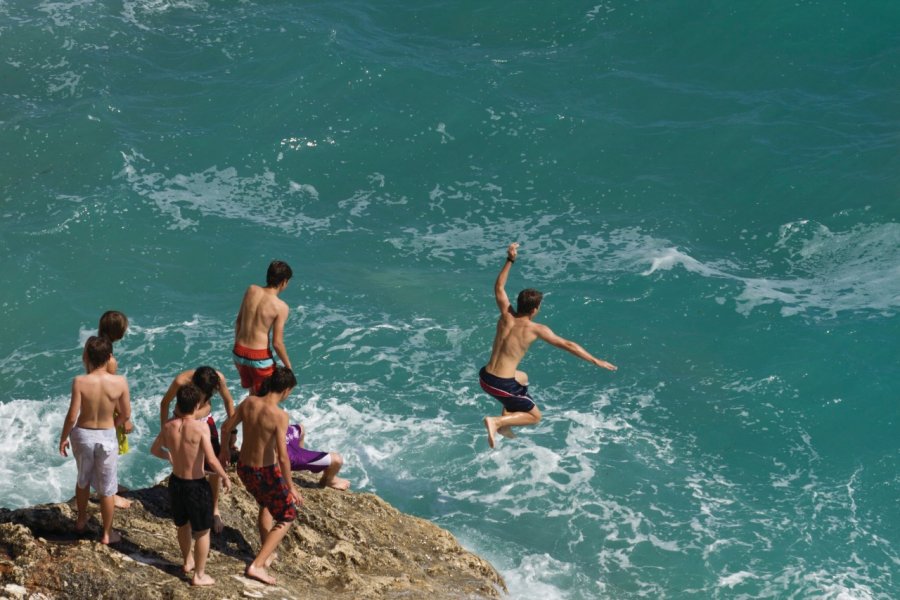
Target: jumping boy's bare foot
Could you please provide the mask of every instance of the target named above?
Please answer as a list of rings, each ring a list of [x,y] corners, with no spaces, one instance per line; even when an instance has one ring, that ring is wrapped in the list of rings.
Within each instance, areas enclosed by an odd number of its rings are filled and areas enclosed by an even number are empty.
[[[350,488],[350,484],[349,480],[337,477],[333,477],[328,481],[319,483],[320,487],[329,487],[337,490],[344,491]]]
[[[497,429],[497,433],[509,439],[516,439],[516,435],[510,426],[504,426]]]
[[[115,508],[123,509],[127,509],[131,507],[132,501],[117,494],[114,497],[114,502]]]
[[[491,417],[485,417],[484,420],[485,427],[487,428],[488,434],[488,441],[490,448],[495,448],[495,434],[497,433],[497,429]]]
[[[204,573],[202,576],[195,574],[191,582],[191,586],[210,586],[215,584],[215,580],[209,575]]]
[[[113,544],[120,542],[122,538],[120,534],[115,531],[111,531],[107,537],[107,535],[103,535],[100,540],[102,544],[106,545]]]
[[[224,528],[224,524],[221,518],[221,514],[215,513],[213,516],[213,526],[212,528],[214,533],[218,534],[222,532]]]
[[[251,563],[245,570],[245,576],[269,585],[274,585],[276,582],[275,578],[269,576],[263,568],[254,568]]]

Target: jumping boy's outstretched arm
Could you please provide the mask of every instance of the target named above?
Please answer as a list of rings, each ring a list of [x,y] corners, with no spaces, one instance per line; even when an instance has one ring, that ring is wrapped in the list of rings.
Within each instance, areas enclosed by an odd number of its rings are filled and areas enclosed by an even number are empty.
[[[512,264],[516,261],[518,244],[519,243],[515,242],[510,244],[507,250],[507,258],[497,277],[494,287],[495,298],[499,309],[501,313],[507,313],[511,306],[505,287]]]
[[[535,324],[535,331],[538,337],[548,343],[558,348],[565,350],[578,357],[596,366],[604,368],[613,371],[617,370],[617,367],[609,362],[598,359],[592,355],[580,345],[555,334],[549,327],[539,324]]]

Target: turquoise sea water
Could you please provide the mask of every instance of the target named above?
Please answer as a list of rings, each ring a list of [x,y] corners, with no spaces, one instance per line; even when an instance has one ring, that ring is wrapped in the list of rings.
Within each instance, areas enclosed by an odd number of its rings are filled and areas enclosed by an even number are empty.
[[[120,474],[127,486],[147,486],[168,470],[149,454],[159,400],[176,372],[206,363],[224,371],[239,394],[229,353],[236,310],[246,285],[263,282],[267,262],[278,257],[294,266],[286,340],[300,383],[285,408],[309,426],[311,445],[343,452],[354,487],[443,526],[501,570],[514,598],[780,598],[887,599],[900,597],[898,422],[900,271],[900,5],[895,2],[496,2],[21,1],[0,0],[0,470],[0,506],[64,500],[73,495],[75,464],[55,454],[71,380],[80,370],[80,347],[106,309],[124,310],[133,324],[114,352],[130,382],[137,426]],[[548,346],[535,346],[523,364],[545,419],[489,452],[481,419],[499,408],[477,385],[477,369],[487,360],[496,316],[491,286],[511,240],[522,242],[508,292],[533,285],[546,293],[540,320],[620,367],[613,375]]]

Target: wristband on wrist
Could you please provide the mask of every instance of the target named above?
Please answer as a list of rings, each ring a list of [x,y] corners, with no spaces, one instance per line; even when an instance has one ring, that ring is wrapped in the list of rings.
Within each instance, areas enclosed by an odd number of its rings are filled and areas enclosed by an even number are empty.
[[[508,255],[506,261],[513,263],[515,262],[515,259],[514,259],[509,256]]]

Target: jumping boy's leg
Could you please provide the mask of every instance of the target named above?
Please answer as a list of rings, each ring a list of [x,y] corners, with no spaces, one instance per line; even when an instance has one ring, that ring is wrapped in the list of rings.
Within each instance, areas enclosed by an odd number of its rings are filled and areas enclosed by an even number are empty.
[[[488,442],[490,447],[494,449],[495,443],[495,434],[498,433],[499,429],[505,427],[535,425],[541,421],[541,413],[537,406],[534,406],[529,412],[515,412],[504,414],[499,417],[485,417],[484,423],[488,432]]]
[[[182,570],[186,576],[195,569],[195,563],[194,558],[191,552],[192,535],[190,522],[188,522],[183,525],[178,527],[177,532],[178,541],[182,556],[183,562]]]
[[[270,558],[291,526],[291,522],[278,522],[273,525],[263,539],[260,552],[251,564],[246,568],[245,573],[246,576],[260,581],[267,584],[274,585],[276,582],[275,578],[268,575],[265,569]],[[262,515],[260,515],[260,522],[262,519]],[[260,513],[265,510],[261,509]],[[269,518],[271,521],[271,514]]]
[[[112,530],[112,526],[115,507],[115,502],[114,495],[108,496],[100,496],[99,500],[100,506],[103,529],[103,533],[101,539],[101,544],[112,544],[121,541],[121,535]]]
[[[196,570],[192,582],[192,586],[206,586],[213,585],[216,581],[205,572],[205,568],[209,551],[210,543],[210,529],[199,532],[194,533],[194,558]]]
[[[497,428],[497,433],[509,439],[516,439],[516,434],[512,430],[510,426],[503,426]],[[502,416],[507,416],[509,413],[505,407],[502,412]]]
[[[343,458],[339,453],[333,452],[330,453],[331,463],[325,470],[319,482],[319,487],[330,487],[341,491],[349,489],[350,485],[349,481],[345,479],[336,477],[343,464]]]

